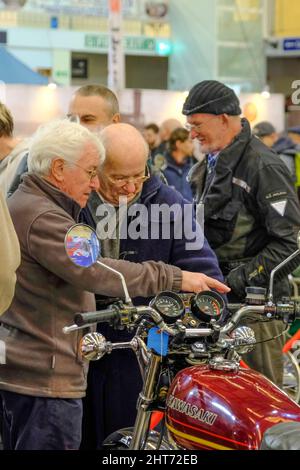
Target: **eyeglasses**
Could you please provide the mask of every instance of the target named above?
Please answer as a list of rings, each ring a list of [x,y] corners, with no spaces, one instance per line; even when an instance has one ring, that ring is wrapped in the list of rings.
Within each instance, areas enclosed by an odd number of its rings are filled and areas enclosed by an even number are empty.
[[[208,122],[217,117],[217,115],[215,115],[200,124],[194,124],[186,123],[184,127],[186,127],[184,128],[190,132],[193,131],[200,132],[204,125],[205,126]]]
[[[106,176],[106,177],[110,183],[120,188],[130,183],[132,183],[135,185],[139,185],[143,183],[151,177],[148,175],[142,175],[144,176],[132,177],[112,177]]]
[[[91,170],[86,169],[79,165],[75,163],[71,162],[67,162],[69,166],[70,165],[73,165],[77,167],[82,169],[88,176],[90,181],[98,176],[98,170],[94,168],[95,169],[89,169]]]
[[[75,123],[80,124],[80,119],[79,115],[75,114],[68,114],[66,118],[68,120]]]

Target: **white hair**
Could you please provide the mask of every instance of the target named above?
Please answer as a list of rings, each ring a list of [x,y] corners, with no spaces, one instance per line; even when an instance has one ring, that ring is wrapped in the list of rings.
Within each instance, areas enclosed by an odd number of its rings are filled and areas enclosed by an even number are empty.
[[[105,159],[105,150],[99,136],[91,132],[80,124],[64,119],[53,121],[39,127],[35,134],[33,135],[29,149],[28,164],[29,172],[43,176],[49,175],[52,162],[55,158],[61,158],[67,162],[74,163],[80,158],[81,152],[86,143],[92,144],[97,148],[99,155],[99,167]]]

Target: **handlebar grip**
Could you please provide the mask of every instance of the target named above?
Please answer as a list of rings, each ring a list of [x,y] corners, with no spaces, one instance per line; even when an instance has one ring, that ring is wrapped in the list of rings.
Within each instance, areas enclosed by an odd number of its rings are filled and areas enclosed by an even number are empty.
[[[94,312],[80,313],[75,314],[74,319],[75,324],[79,326],[86,324],[111,322],[120,318],[120,315],[118,311],[114,309],[105,309],[107,310],[98,311]]]

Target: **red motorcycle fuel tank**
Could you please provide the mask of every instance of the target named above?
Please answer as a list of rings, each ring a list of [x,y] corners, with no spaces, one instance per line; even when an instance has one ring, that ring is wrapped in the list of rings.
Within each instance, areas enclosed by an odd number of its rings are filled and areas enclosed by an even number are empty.
[[[207,365],[201,365],[187,368],[179,372],[172,383],[167,397],[166,424],[170,438],[181,448],[195,450],[257,450],[260,445],[264,432],[273,425],[283,422],[294,421],[300,421],[300,407],[270,381],[259,373],[245,368],[235,372],[231,371],[213,370]]]

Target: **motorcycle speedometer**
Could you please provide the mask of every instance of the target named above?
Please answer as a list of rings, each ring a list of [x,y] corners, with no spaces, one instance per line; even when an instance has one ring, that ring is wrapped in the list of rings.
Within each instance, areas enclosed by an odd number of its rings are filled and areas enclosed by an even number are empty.
[[[179,295],[170,291],[164,291],[159,293],[155,298],[151,300],[150,305],[153,308],[161,315],[164,321],[168,324],[172,324],[176,322],[184,313],[185,309],[183,301]]]
[[[191,303],[191,309],[194,316],[198,319],[203,322],[209,323],[211,319],[219,319],[222,312],[223,312],[225,305],[224,299],[217,293],[212,291],[204,291],[194,296]]]

